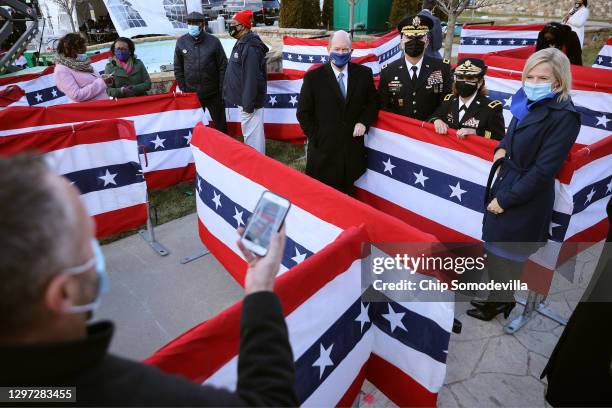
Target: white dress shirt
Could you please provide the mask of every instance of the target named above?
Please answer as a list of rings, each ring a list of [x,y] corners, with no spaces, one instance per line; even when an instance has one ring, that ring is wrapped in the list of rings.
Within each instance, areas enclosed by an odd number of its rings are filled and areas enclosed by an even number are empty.
[[[412,67],[415,66],[417,67],[416,74],[418,79],[423,60],[423,55],[420,60],[415,64],[414,65],[410,63],[407,59],[405,59],[407,68],[408,70],[409,77],[412,78],[413,72]]]
[[[475,93],[464,103],[461,97],[457,98],[459,99],[459,108],[458,119],[460,123],[465,113],[470,106],[474,99],[475,99],[476,93]],[[461,111],[461,107],[465,104],[465,109]]]
[[[342,79],[346,92],[348,92],[348,64],[344,66],[341,70],[333,64],[330,64],[334,72],[336,78],[336,82],[338,82],[338,77],[341,71],[344,75]]]

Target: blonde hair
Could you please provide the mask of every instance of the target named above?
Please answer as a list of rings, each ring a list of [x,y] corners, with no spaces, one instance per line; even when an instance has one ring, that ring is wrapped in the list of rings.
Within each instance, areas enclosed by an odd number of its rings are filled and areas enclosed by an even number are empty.
[[[530,56],[526,62],[522,75],[522,82],[524,85],[527,74],[536,66],[542,63],[548,63],[552,69],[554,78],[558,85],[553,91],[560,93],[557,99],[559,102],[564,101],[570,98],[570,94],[572,82],[571,67],[569,60],[565,54],[556,48],[550,47],[536,52]]]

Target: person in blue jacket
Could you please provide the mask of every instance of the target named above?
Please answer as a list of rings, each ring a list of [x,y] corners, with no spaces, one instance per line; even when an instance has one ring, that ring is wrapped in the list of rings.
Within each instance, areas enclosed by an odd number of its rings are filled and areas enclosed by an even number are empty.
[[[433,23],[433,27],[428,34],[429,41],[425,50],[425,55],[433,58],[442,59],[439,51],[442,47],[442,32],[440,19],[432,13],[436,5],[436,0],[424,0],[422,9],[417,15],[423,15],[431,19]]]
[[[527,258],[548,240],[555,195],[555,178],[577,137],[580,129],[580,115],[576,110],[570,97],[571,83],[570,60],[557,48],[548,48],[536,52],[526,62],[522,76],[522,88],[512,96],[511,111],[513,116],[505,136],[496,149],[485,195],[485,208],[483,222],[483,233],[489,278],[496,282],[507,282],[521,277],[522,267]],[[515,305],[513,290],[491,292],[486,302],[471,301],[476,308],[467,311],[468,315],[483,320],[490,320],[501,312],[506,318]]]

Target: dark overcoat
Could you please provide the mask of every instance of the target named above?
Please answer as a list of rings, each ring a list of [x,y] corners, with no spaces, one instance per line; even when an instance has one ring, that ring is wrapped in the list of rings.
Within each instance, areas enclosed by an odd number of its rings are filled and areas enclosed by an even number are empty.
[[[348,64],[348,80],[346,102],[342,96],[332,66],[328,63],[306,73],[300,94],[297,110],[297,117],[301,127],[308,138],[308,146],[306,174],[328,185],[348,193],[353,183],[365,172],[367,160],[363,137],[353,137],[354,126],[360,122],[368,128],[376,119],[378,111],[378,95],[374,85],[372,72],[370,68],[353,63]]]
[[[519,124],[516,117],[512,119],[505,137],[497,147],[506,149],[506,155],[493,165],[489,179],[489,184],[497,167],[501,165],[499,173],[493,184],[485,194],[485,208],[494,197],[505,211],[500,214],[494,214],[485,210],[483,220],[483,240],[487,242],[543,242],[547,241],[555,196],[555,178],[577,137],[580,129],[580,117],[570,99],[560,102],[554,98],[536,103],[525,118]]]

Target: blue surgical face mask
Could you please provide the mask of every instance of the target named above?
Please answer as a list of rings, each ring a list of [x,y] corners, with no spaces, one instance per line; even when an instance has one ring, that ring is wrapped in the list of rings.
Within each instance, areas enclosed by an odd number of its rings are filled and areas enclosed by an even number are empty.
[[[87,60],[87,54],[77,54],[75,59],[78,61],[82,62]]]
[[[115,55],[120,61],[125,62],[130,56],[130,52],[127,50],[119,49],[115,49],[114,53]]]
[[[199,35],[201,31],[200,26],[198,25],[188,25],[188,32],[191,36],[195,37]]]
[[[523,86],[524,93],[528,99],[532,101],[536,101],[551,93],[552,91],[552,83],[548,83],[534,84],[529,82],[525,82]]]
[[[101,296],[108,291],[108,276],[106,270],[105,259],[101,249],[99,243],[96,239],[92,239],[91,245],[94,257],[83,265],[71,268],[65,270],[64,273],[72,275],[80,274],[89,271],[93,266],[95,268],[98,279],[97,293],[93,301],[87,304],[81,305],[72,305],[67,308],[65,312],[72,313],[82,313],[95,311],[99,306],[101,302]]]
[[[329,56],[331,61],[338,67],[341,68],[345,66],[351,59],[352,52],[345,53],[331,52],[330,52]]]

